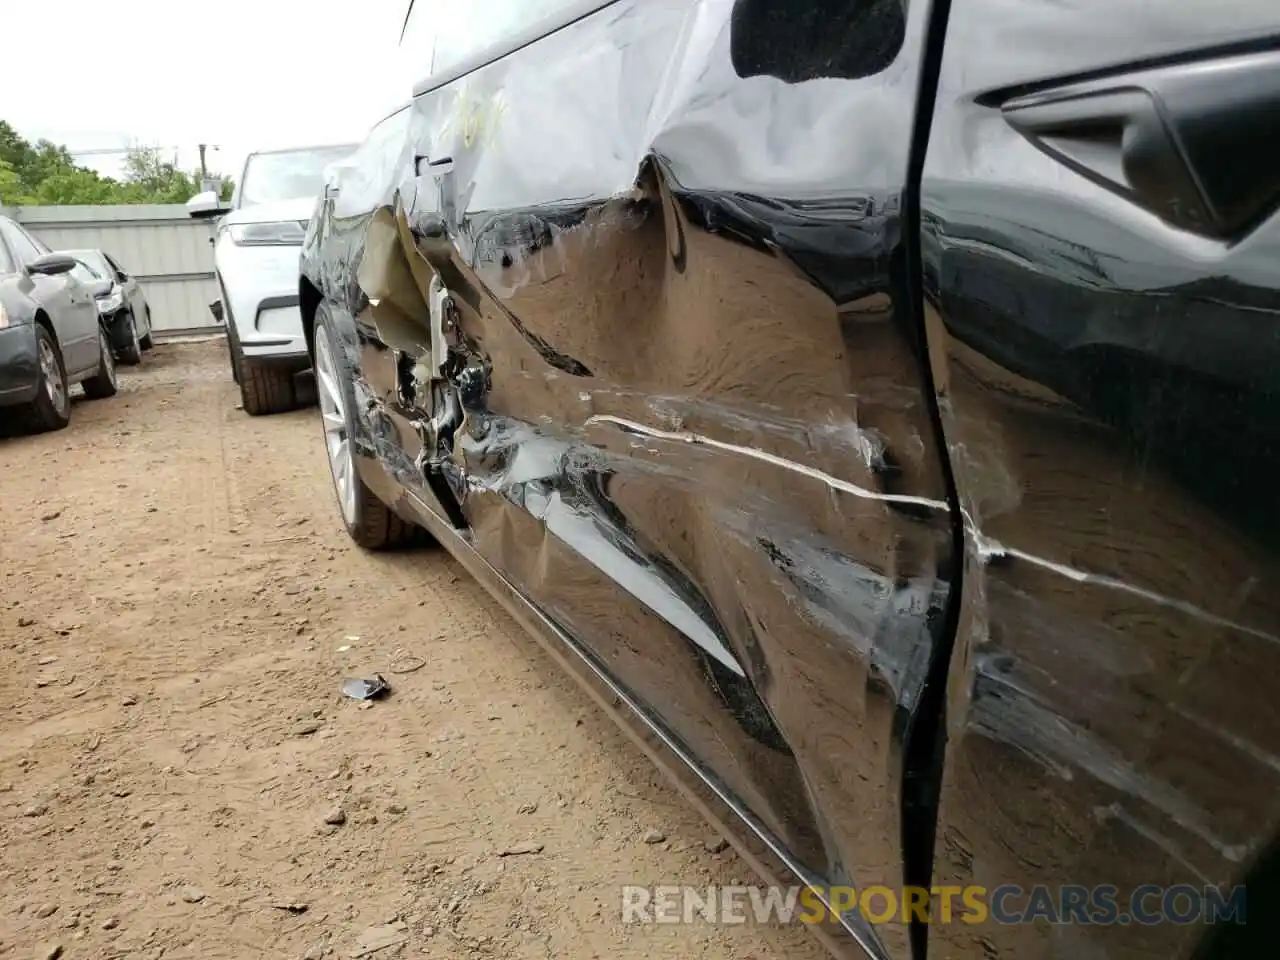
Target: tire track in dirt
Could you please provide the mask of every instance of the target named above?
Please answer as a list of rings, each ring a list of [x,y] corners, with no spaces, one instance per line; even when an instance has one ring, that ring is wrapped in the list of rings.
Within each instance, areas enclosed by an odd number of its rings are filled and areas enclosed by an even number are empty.
[[[732,853],[707,854],[708,830],[591,702],[442,550],[373,557],[350,545],[339,525],[313,410],[254,420],[238,411],[222,342],[160,346],[135,370],[122,370],[122,393],[110,401],[76,403],[70,428],[56,435],[0,440],[5,511],[0,517],[0,703],[0,956],[29,956],[37,944],[60,943],[67,957],[216,958],[347,956],[354,937],[370,926],[395,923],[407,942],[376,956],[543,958],[816,958],[823,954],[800,929],[744,926],[625,926],[619,920],[619,887],[625,883],[725,883],[748,876]],[[340,698],[340,679],[377,670],[390,676],[396,693],[369,709]],[[543,845],[537,855],[500,858],[501,848],[526,839]],[[424,668],[403,675],[388,672],[397,653],[420,657]],[[334,806],[346,814],[340,827],[322,822]],[[642,842],[649,827],[668,836],[663,844]]]

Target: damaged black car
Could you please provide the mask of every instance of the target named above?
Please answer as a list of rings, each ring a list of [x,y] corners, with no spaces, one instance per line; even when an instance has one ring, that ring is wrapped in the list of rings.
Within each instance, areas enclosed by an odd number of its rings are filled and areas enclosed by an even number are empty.
[[[142,285],[136,277],[128,273],[112,256],[101,250],[93,249],[79,249],[65,252],[77,259],[83,268],[89,272],[95,281],[95,297],[104,325],[108,331],[116,359],[127,364],[136,364],[141,362],[143,352],[153,347],[153,334],[150,309]]]
[[[1280,9],[1273,0],[1238,0],[1230,9],[1131,0],[1091,3],[705,0],[552,0],[475,4],[407,3],[401,50],[413,91],[327,179],[304,240],[298,290],[340,520],[356,543],[374,550],[433,540],[454,555],[613,714],[766,877],[813,890],[812,927],[837,955],[897,960],[1086,957],[1233,958],[1274,955],[1278,915],[1252,906],[1275,896],[1280,822],[1280,545],[1280,179],[1275,112],[1280,109]]]

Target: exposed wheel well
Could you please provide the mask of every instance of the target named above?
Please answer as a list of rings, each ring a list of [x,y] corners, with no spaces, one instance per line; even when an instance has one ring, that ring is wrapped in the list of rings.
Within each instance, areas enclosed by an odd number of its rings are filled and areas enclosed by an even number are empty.
[[[302,325],[309,355],[314,356],[314,333],[316,312],[321,301],[321,293],[304,274],[299,280],[299,301]]]
[[[34,321],[44,327],[49,333],[60,350],[60,344],[54,327],[48,315],[42,310],[37,310],[34,317]]]

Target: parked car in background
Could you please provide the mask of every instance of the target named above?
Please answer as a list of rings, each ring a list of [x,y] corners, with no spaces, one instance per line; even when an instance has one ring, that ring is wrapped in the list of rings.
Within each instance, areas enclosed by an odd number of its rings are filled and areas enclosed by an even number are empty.
[[[429,532],[598,695],[764,871],[811,886],[833,950],[882,960],[1271,958],[1279,941],[1280,801],[1280,230],[1276,111],[1280,106],[1280,9],[1273,0],[1196,4],[724,0],[547,0],[480,3],[408,3],[401,50],[418,68],[412,102],[382,121],[319,194],[302,255],[299,294],[339,513],[355,543],[384,549]]]
[[[297,375],[311,367],[298,309],[297,290],[298,254],[325,168],[349,155],[352,145],[311,147],[253,153],[248,157],[228,210],[221,207],[215,193],[202,194],[188,202],[188,210],[194,217],[221,217],[215,236],[215,266],[226,330],[232,375],[240,387],[244,411],[254,416],[292,409],[299,400]]]
[[[109,334],[117,358],[128,365],[140,363],[142,352],[152,349],[153,343],[151,312],[141,285],[137,279],[129,274],[116,260],[104,251],[95,249],[66,250],[97,277],[108,281],[108,288],[96,297],[99,309]]]
[[[36,432],[63,429],[70,419],[69,387],[80,382],[88,399],[112,396],[118,391],[112,349],[95,298],[105,281],[94,277],[75,258],[65,253],[54,253],[10,218],[0,216],[0,416],[6,425]]]

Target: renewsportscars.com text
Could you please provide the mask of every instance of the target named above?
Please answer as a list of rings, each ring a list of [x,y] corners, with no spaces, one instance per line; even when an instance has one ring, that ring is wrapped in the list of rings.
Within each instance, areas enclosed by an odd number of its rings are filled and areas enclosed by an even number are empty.
[[[623,886],[620,912],[625,923],[820,923],[857,913],[871,923],[957,923],[1123,925],[1245,923],[1246,889],[1183,885],[1165,886],[1150,884],[1124,892],[1114,885],[1074,885],[1023,887],[948,886],[891,888],[886,886],[848,887],[681,886],[677,885]]]

